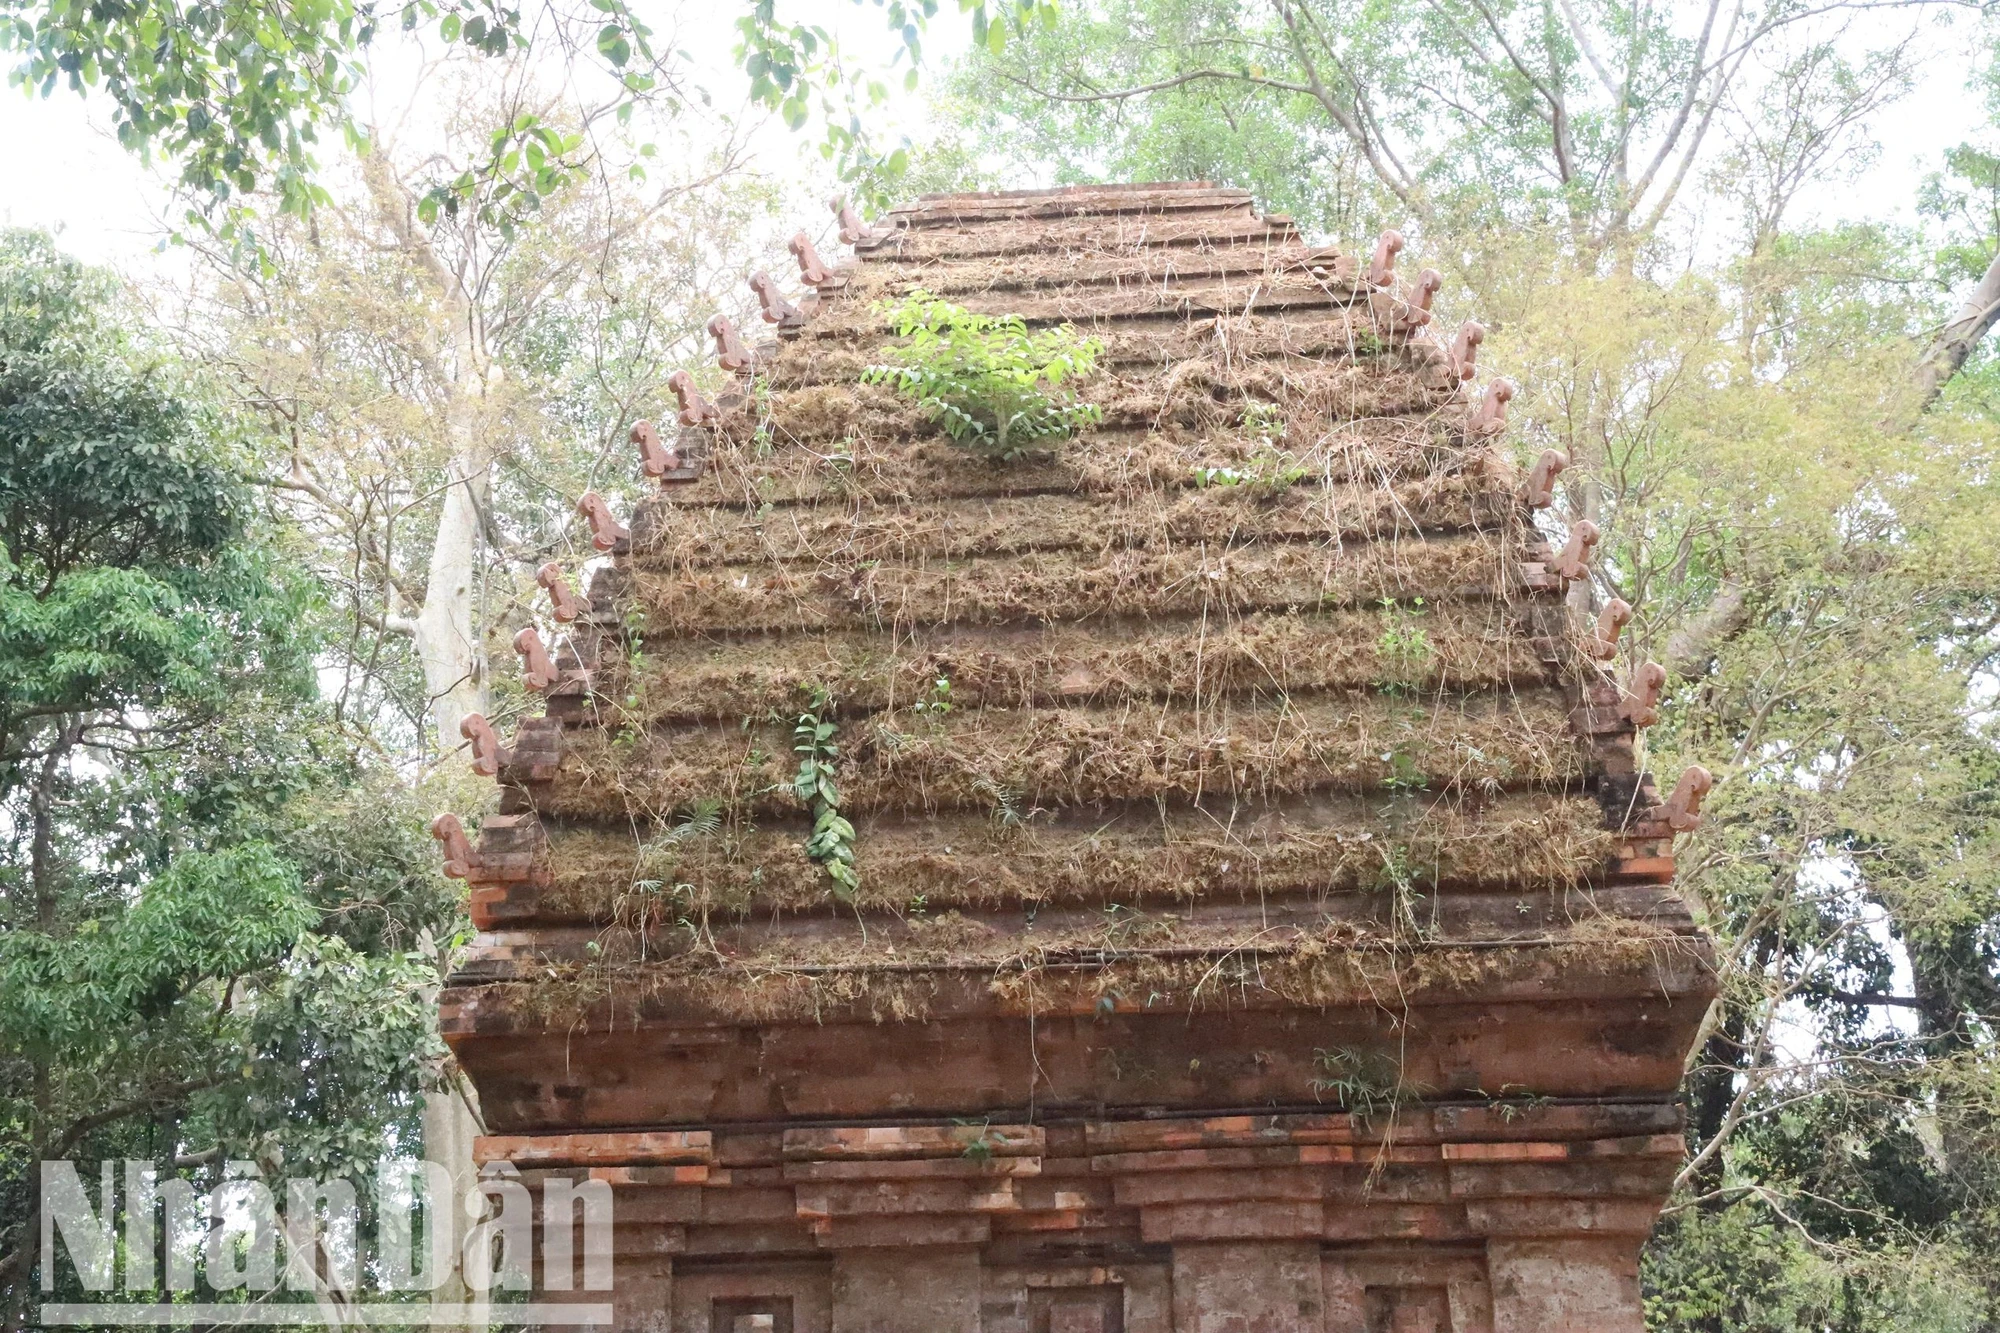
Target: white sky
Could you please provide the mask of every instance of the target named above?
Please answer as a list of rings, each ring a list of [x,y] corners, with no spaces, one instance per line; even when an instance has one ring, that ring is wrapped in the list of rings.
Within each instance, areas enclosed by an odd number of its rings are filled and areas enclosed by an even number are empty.
[[[176,266],[175,256],[160,253],[161,242],[180,212],[172,199],[170,173],[145,166],[116,142],[107,105],[58,88],[48,99],[0,86],[0,144],[5,144],[8,170],[0,178],[0,226],[42,227],[57,234],[64,249],[90,262],[106,264],[136,277],[159,266]],[[691,52],[720,108],[734,108],[747,91],[747,82],[735,67],[733,22],[744,7],[739,0],[711,0],[702,4],[654,0],[656,34]],[[862,61],[885,65],[898,45],[884,27],[882,11],[873,4],[851,6],[815,0],[813,18],[836,30],[845,48]],[[816,125],[796,135],[773,121],[754,136],[756,167],[779,177],[826,172],[815,151],[810,160],[802,156],[818,143]],[[927,61],[937,64],[968,44],[967,24],[946,6],[925,41]],[[878,133],[902,133],[924,116],[922,97],[902,93],[900,64],[890,82],[895,100],[880,116]],[[379,74],[407,63],[394,50],[379,50],[370,58]]]
[[[48,228],[74,254],[139,276],[177,261],[156,251],[174,207],[162,172],[146,169],[110,137],[105,109],[61,88],[46,101],[14,89],[0,87],[0,143],[6,144],[9,170],[0,179],[0,224]],[[1971,22],[1940,20],[1926,39],[1931,55],[1911,96],[1880,113],[1867,128],[1882,148],[1861,179],[1812,190],[1803,200],[1793,223],[1869,217],[1914,224],[1916,191],[1950,145],[1987,134],[1988,114],[1980,96],[1968,88],[1974,32]],[[692,51],[717,94],[739,95],[742,77],[732,68],[730,23],[741,9],[735,0],[682,7],[678,44]],[[808,11],[824,21],[837,20],[845,42],[862,56],[885,60],[893,45],[881,26],[881,10],[870,4],[851,6],[820,0]],[[816,137],[812,130],[795,136],[774,125],[755,138],[758,165],[783,177],[820,169],[799,156]],[[931,66],[966,42],[965,25],[946,5],[934,24],[928,48]],[[909,126],[923,119],[922,93],[905,96],[898,77],[884,124]],[[664,4],[658,25],[663,32],[675,26]],[[1867,22],[1907,24],[1906,16],[1894,14]]]

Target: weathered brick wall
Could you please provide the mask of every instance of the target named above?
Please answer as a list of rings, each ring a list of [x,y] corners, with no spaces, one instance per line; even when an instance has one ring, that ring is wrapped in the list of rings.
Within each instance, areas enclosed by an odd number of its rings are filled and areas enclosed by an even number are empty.
[[[482,1094],[489,1160],[610,1180],[619,1193],[619,1322],[647,1333],[1562,1333],[1639,1328],[1635,1257],[1681,1158],[1678,1074],[1713,987],[1706,942],[1672,887],[1672,838],[1698,815],[1695,776],[1662,803],[1634,748],[1651,696],[1645,667],[1618,668],[1616,608],[1594,627],[1572,622],[1563,597],[1591,552],[1580,523],[1559,551],[1535,525],[1556,468],[1519,476],[1505,446],[1505,386],[1468,387],[1473,339],[1428,330],[1429,283],[1304,239],[1235,190],[1160,186],[920,200],[857,245],[795,303],[763,283],[780,337],[756,349],[717,329],[728,381],[712,402],[688,393],[681,431],[636,432],[664,489],[629,519],[590,509],[610,565],[576,599],[568,571],[544,571],[560,625],[521,649],[549,704],[510,741],[473,729],[504,798],[473,844],[439,823],[483,934],[442,998],[444,1032]],[[997,466],[952,447],[889,390],[856,382],[890,339],[876,302],[919,287],[976,310],[1073,323],[1104,340],[1103,370],[1083,388],[1105,420],[1058,447]],[[842,902],[801,848],[810,818],[788,791],[791,722],[809,689],[834,695],[862,889]],[[952,681],[949,712],[920,710],[940,676]],[[715,812],[715,830],[676,833],[699,808]]]

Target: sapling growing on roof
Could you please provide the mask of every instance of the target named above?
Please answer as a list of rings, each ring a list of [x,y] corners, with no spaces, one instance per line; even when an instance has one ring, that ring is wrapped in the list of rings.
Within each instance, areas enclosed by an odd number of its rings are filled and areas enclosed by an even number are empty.
[[[1019,315],[978,315],[918,289],[894,304],[877,303],[904,344],[886,349],[891,363],[868,366],[861,378],[864,383],[888,384],[910,399],[955,442],[997,460],[1010,460],[1039,442],[1063,438],[1102,418],[1099,407],[1075,399],[1072,381],[1093,374],[1103,345],[1067,324],[1032,332]]]
[[[837,724],[827,719],[832,703],[823,690],[814,690],[813,711],[800,713],[794,728],[794,751],[801,757],[793,782],[794,793],[812,812],[815,823],[804,848],[809,859],[823,866],[835,886],[835,896],[851,902],[859,886],[855,868],[854,827],[840,812],[835,773],[839,750]]]
[[[1403,693],[1414,689],[1428,671],[1435,656],[1435,650],[1420,620],[1426,613],[1424,598],[1416,597],[1407,606],[1391,598],[1382,598],[1381,603],[1385,626],[1376,646],[1377,657],[1384,669],[1384,678],[1376,682],[1377,688],[1388,694]]]
[[[1309,471],[1291,451],[1276,448],[1272,442],[1273,437],[1260,435],[1261,443],[1236,467],[1197,465],[1190,468],[1191,479],[1197,488],[1242,486],[1264,494],[1277,493],[1298,484],[1309,476]]]

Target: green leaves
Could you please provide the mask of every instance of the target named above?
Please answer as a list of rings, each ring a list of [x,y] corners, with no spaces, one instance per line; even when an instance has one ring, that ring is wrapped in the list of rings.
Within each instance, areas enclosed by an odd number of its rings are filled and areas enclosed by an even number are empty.
[[[632,42],[624,29],[614,23],[601,28],[597,40],[597,51],[614,67],[622,67],[630,61],[632,54]]]
[[[25,1146],[67,1152],[107,1108],[128,1108],[105,1122],[123,1133],[123,1115],[189,1116],[200,1090],[238,1084],[258,1061],[249,1017],[276,1020],[269,989],[301,940],[325,920],[283,835],[283,809],[305,787],[305,770],[339,771],[316,754],[322,720],[314,703],[313,589],[279,558],[279,534],[258,523],[240,475],[249,455],[233,421],[214,407],[208,386],[146,340],[121,312],[119,288],[61,256],[39,235],[0,236],[0,1197],[13,1197]],[[361,915],[344,892],[332,918]]]
[[[120,297],[110,279],[58,254],[46,235],[14,231],[0,236],[0,514],[15,564],[50,578],[80,563],[197,563],[241,532],[245,492],[233,463],[238,435],[177,364],[110,315]]]
[[[825,129],[819,150],[864,201],[879,209],[909,168],[907,148],[879,149],[867,131],[862,113],[886,100],[887,88],[879,79],[856,73],[827,28],[814,24],[781,22],[775,0],[752,0],[749,13],[737,20],[737,56],[750,80],[750,99],[778,115],[794,132],[806,127],[816,106]],[[1031,23],[1047,26],[1055,20],[1056,6],[1046,0],[958,0],[959,13],[969,16],[975,45],[996,52]],[[876,0],[895,46],[891,65],[909,62],[902,82],[906,92],[917,88],[926,27],[938,10],[937,0]]]
[[[315,181],[319,132],[332,125],[355,137],[347,100],[365,73],[365,55],[378,29],[374,0],[324,0],[308,5],[282,0],[156,0],[143,6],[74,4],[67,0],[0,0],[0,47],[20,54],[8,84],[49,94],[59,85],[110,97],[118,140],[131,151],[177,161],[181,185],[195,200],[186,222],[255,251],[254,217],[243,196],[269,188],[284,213],[302,216],[329,199]],[[441,41],[493,58],[526,48],[550,25],[500,0],[415,0],[396,11],[406,31],[432,21]],[[591,0],[606,19],[596,32],[595,53],[618,81],[622,99],[651,94],[656,79],[633,64],[652,65],[651,31],[622,0]],[[549,177],[502,168],[503,152],[436,191],[460,208],[492,207],[482,192],[504,182],[504,216],[515,221],[572,178],[575,164]],[[555,39],[567,47],[588,48],[588,29]],[[431,200],[426,215],[434,221],[442,204]]]
[[[520,227],[538,213],[548,198],[571,185],[590,169],[591,159],[583,134],[565,130],[526,110],[493,132],[485,161],[467,169],[453,179],[434,184],[418,202],[418,217],[427,226],[468,215],[512,240]]]
[[[257,676],[260,688],[300,696],[310,688],[308,650],[296,630],[310,593],[262,552],[241,543],[246,521],[244,486],[232,460],[236,432],[191,377],[108,315],[115,293],[103,278],[57,255],[45,237],[20,232],[0,239],[0,535],[0,762],[13,758],[4,745],[24,718],[88,712],[103,726],[171,727],[222,708],[242,682]]]
[[[48,94],[59,84],[110,96],[120,140],[135,151],[156,151],[181,162],[181,184],[216,208],[259,185],[283,166],[310,172],[317,128],[337,116],[361,69],[352,56],[374,32],[368,13],[349,0],[299,7],[276,0],[210,0],[132,7],[12,1],[0,10],[0,42],[21,55],[8,82]]]
[[[0,1047],[21,1052],[51,1052],[93,1047],[145,1023],[161,1021],[203,983],[238,976],[275,964],[317,917],[300,893],[298,874],[266,845],[251,844],[216,852],[185,853],[152,881],[123,919],[60,939],[32,932],[0,933]]]
[[[818,712],[801,713],[794,728],[794,750],[801,758],[792,785],[793,793],[814,812],[814,825],[805,845],[806,856],[824,867],[840,899],[851,900],[860,885],[855,867],[855,828],[839,811],[839,797],[834,771],[838,756],[837,724],[823,719]]]
[[[1081,337],[1068,325],[1031,332],[1020,317],[975,314],[918,290],[893,305],[877,305],[905,345],[887,350],[894,363],[871,366],[862,374],[863,383],[886,383],[911,399],[957,443],[1004,462],[1041,441],[1062,438],[1102,418],[1097,406],[1076,401],[1070,381],[1093,374],[1102,345],[1094,338]]]
[[[281,1145],[287,1169],[324,1178],[364,1170],[381,1154],[386,1126],[413,1107],[419,1094],[431,1086],[444,1049],[436,1030],[433,993],[440,980],[433,964],[414,951],[364,954],[337,938],[305,934],[293,946],[281,965],[264,978],[264,987],[243,1039],[251,1073],[238,1086],[212,1100],[219,1136],[231,1141]]]

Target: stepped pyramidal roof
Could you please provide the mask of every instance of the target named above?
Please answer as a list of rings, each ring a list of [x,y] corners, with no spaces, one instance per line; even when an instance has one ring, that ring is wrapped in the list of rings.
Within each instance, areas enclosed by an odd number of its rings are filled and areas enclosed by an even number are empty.
[[[694,1192],[675,1242],[689,1255],[820,1254],[840,1246],[988,1245],[1025,1273],[1042,1260],[1024,1238],[1144,1248],[1246,1235],[1322,1247],[1388,1236],[1459,1244],[1436,1278],[1461,1322],[1406,1327],[1490,1328],[1477,1186],[1456,1184],[1452,1162],[1614,1157],[1611,1204],[1580,1179],[1529,1194],[1587,1200],[1634,1252],[1680,1158],[1673,1090],[1712,984],[1706,943],[1672,885],[1672,836],[1694,826],[1707,775],[1692,770],[1666,801],[1637,761],[1664,673],[1625,661],[1617,639],[1627,608],[1571,610],[1566,590],[1587,577],[1596,531],[1588,522],[1537,525],[1560,489],[1556,454],[1517,466],[1506,400],[1512,388],[1477,364],[1478,327],[1439,331],[1429,312],[1437,275],[1397,273],[1398,237],[1350,253],[1205,182],[925,197],[872,227],[841,217],[853,259],[829,264],[802,233],[801,293],[756,284],[775,337],[755,346],[724,319],[720,376],[680,381],[679,425],[634,430],[660,490],[623,519],[586,505],[609,561],[573,596],[576,570],[544,571],[563,619],[523,636],[546,712],[508,742],[470,722],[478,762],[503,785],[475,846],[441,821],[482,934],[443,997],[445,1034],[475,1079],[493,1136],[485,1152],[545,1168],[623,1172],[620,1184]],[[1099,419],[1077,433],[996,462],[959,446],[870,368],[895,355],[886,307],[917,290],[979,313],[1072,327],[1101,344],[1096,371],[1074,385]],[[837,786],[856,882],[837,883],[816,853],[798,746],[814,746]],[[1006,1203],[932,1207],[967,1124],[1009,1167]],[[1373,1146],[1413,1185],[1380,1236],[1339,1217],[1389,1205],[1340,1192]],[[1124,1185],[1118,1154],[1211,1153],[1172,1167],[1225,1183],[1186,1198]],[[721,1203],[728,1156],[773,1199],[755,1240]],[[882,1159],[850,1201],[807,1165]],[[1083,1162],[1085,1184],[1036,1202],[1025,1178]],[[1074,1328],[1209,1328],[1146,1321],[1125,1278],[1119,1320]],[[1616,1302],[1541,1327],[1626,1327]],[[815,1327],[816,1296],[786,1295],[787,1320]]]

